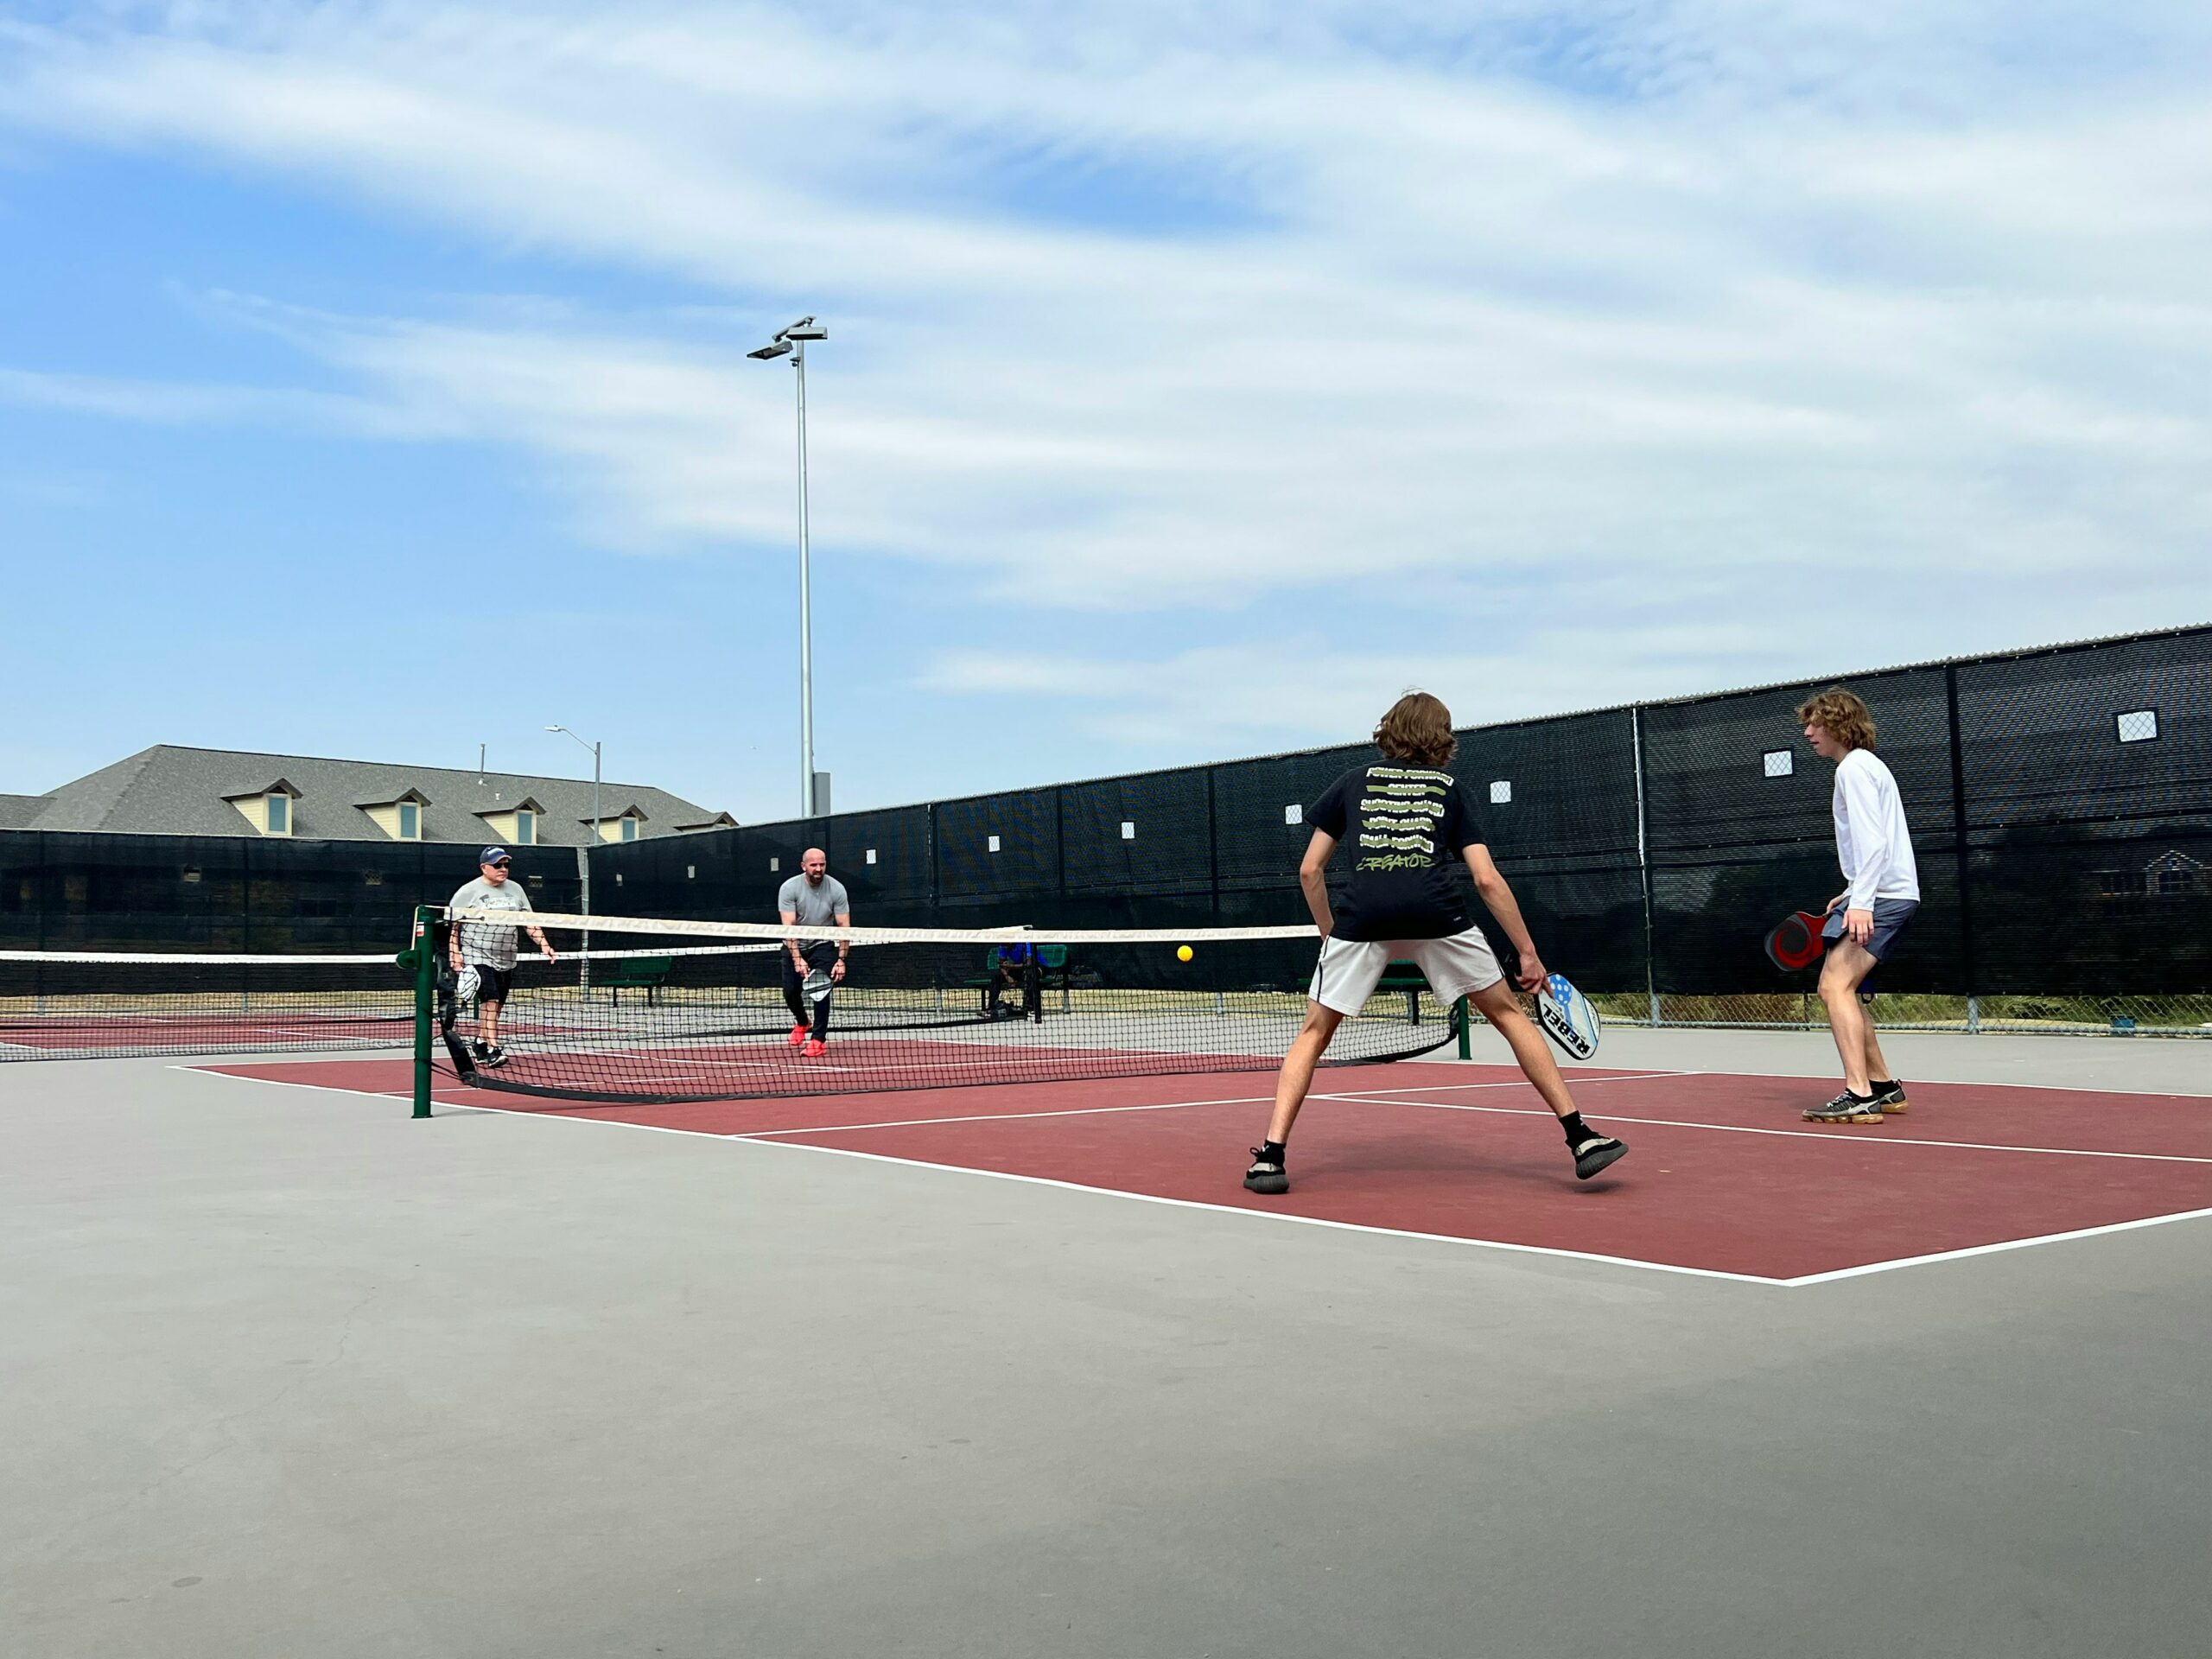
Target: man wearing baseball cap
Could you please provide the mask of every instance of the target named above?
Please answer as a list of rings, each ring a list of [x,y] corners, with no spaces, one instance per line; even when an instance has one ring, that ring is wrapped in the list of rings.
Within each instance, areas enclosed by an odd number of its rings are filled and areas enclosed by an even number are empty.
[[[557,959],[543,932],[532,923],[520,928],[481,921],[460,923],[451,929],[450,959],[456,976],[473,967],[478,977],[479,1039],[474,1046],[474,1059],[480,1068],[505,1065],[509,1057],[498,1043],[498,1027],[502,1008],[510,995],[518,954],[517,931],[527,931],[550,963]],[[449,910],[485,909],[529,912],[533,908],[523,887],[511,880],[511,861],[507,850],[497,845],[484,847],[480,855],[480,876],[461,886],[449,902]]]

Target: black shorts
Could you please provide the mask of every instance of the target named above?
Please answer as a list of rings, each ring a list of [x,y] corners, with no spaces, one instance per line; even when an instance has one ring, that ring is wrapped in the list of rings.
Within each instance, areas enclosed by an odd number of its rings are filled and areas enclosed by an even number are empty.
[[[466,964],[474,969],[479,978],[478,1001],[504,1004],[508,1000],[512,986],[515,970],[512,967],[503,969],[478,963]]]

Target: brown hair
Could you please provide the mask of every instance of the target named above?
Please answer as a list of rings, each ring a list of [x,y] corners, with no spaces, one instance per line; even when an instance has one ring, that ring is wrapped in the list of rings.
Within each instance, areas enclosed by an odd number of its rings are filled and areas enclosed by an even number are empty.
[[[1415,690],[1403,695],[1378,722],[1372,738],[1388,759],[1431,766],[1448,765],[1458,749],[1448,708],[1434,695]]]
[[[1800,723],[1820,725],[1831,737],[1853,749],[1874,749],[1877,727],[1866,702],[1854,693],[1840,687],[1830,687],[1798,706],[1795,712]]]

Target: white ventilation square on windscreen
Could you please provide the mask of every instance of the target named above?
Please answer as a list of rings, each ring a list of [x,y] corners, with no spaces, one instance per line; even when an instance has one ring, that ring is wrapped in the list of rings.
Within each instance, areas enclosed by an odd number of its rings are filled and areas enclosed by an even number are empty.
[[[987,849],[988,852],[995,854],[1001,850],[1001,837],[995,835],[991,835],[987,837]]]
[[[1135,826],[1134,821],[1122,821],[1120,827],[1121,838],[1126,841],[1133,841],[1135,837]]]
[[[865,853],[865,863],[871,866],[877,863],[877,850],[874,849],[868,849]]]
[[[1284,821],[1286,824],[1295,825],[1302,823],[1303,816],[1302,806],[1295,803],[1284,806]]]
[[[2158,715],[2154,709],[2120,713],[2116,717],[2118,741],[2123,744],[2155,739],[2158,734]]]
[[[1493,804],[1510,804],[1512,798],[1512,785],[1510,780],[1494,780],[1489,784],[1489,802]]]
[[[1789,777],[1794,775],[1794,753],[1788,750],[1765,752],[1763,758],[1764,777],[1771,778]]]
[[[768,860],[768,868],[772,873],[779,871],[780,867],[779,858],[772,856]]]

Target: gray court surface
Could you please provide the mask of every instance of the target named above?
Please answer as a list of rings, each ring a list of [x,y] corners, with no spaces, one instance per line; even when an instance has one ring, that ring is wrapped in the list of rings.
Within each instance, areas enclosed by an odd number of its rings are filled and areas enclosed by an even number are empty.
[[[2212,1222],[2190,1221],[1789,1290],[1179,1208],[781,1147],[464,1111],[416,1123],[397,1102],[231,1079],[141,1060],[0,1065],[0,1653],[28,1658],[279,1656],[1397,1656],[2200,1659],[2212,1649]],[[1904,1076],[2212,1093],[2212,1044],[1903,1037],[1886,1040]],[[1607,1039],[1611,1065],[1829,1074],[1824,1039],[1625,1031]],[[1220,1149],[1232,1186],[1244,1146]]]

